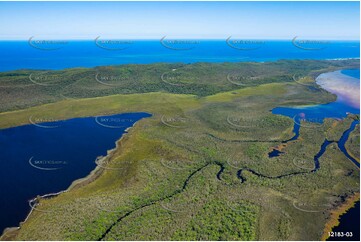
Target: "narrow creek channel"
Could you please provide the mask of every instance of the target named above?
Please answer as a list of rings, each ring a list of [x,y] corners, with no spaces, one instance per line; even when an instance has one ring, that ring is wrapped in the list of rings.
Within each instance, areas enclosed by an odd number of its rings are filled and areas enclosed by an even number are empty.
[[[293,137],[281,143],[293,141],[298,139],[301,126],[301,120],[317,123],[322,124],[325,118],[332,118],[343,119],[349,114],[353,114],[360,115],[360,107],[359,103],[360,97],[360,69],[352,69],[325,73],[316,78],[316,82],[324,89],[338,96],[335,102],[325,104],[309,106],[289,107],[278,107],[272,110],[272,113],[287,116],[294,120]],[[360,208],[359,203],[340,217],[340,225],[335,230],[342,228],[345,233],[351,229],[357,237],[349,238],[342,237],[342,240],[355,240],[355,238],[359,238],[360,214]],[[359,120],[354,120],[346,131],[342,135],[337,144],[342,153],[354,164],[360,169],[360,163],[352,157],[348,152],[345,146],[350,134],[360,122]],[[315,167],[312,172],[317,171],[320,167],[319,159],[321,158],[326,149],[332,142],[325,139],[324,143],[321,146],[320,150],[314,157]],[[282,155],[282,153],[273,150],[269,154],[270,158]],[[358,226],[351,226],[350,222],[358,224]]]

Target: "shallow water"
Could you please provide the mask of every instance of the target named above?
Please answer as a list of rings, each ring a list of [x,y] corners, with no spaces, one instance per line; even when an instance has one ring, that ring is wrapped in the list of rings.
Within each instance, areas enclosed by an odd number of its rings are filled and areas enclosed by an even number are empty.
[[[317,83],[327,90],[337,95],[337,98],[335,102],[324,104],[307,106],[287,107],[277,107],[272,110],[272,114],[278,114],[287,116],[295,120],[295,129],[294,131],[298,132],[298,128],[296,126],[299,126],[301,120],[317,123],[322,123],[325,118],[332,118],[341,119],[346,117],[347,113],[360,114],[360,108],[359,104],[360,96],[360,69],[355,70],[349,70],[339,71],[322,74],[316,79]],[[348,88],[353,90],[351,92]],[[352,95],[348,94],[352,93]]]
[[[325,118],[332,118],[341,119],[346,117],[348,113],[356,114],[360,115],[360,69],[354,69],[352,70],[345,70],[321,74],[316,80],[318,84],[328,91],[337,95],[337,100],[331,103],[311,106],[285,107],[278,107],[272,110],[272,113],[284,115],[294,119],[294,130],[295,136],[289,140],[294,140],[298,138],[299,134],[301,120],[304,120],[315,123],[314,127],[322,123]],[[360,206],[358,201],[355,207],[350,210],[340,218],[340,225],[333,229],[334,232],[353,232],[354,236],[353,237],[331,238],[328,240],[359,240],[360,236],[359,225],[360,227]],[[354,120],[347,131],[345,131],[338,143],[339,148],[349,160],[359,167],[360,165],[357,161],[350,156],[345,148],[345,143],[348,139],[350,132],[354,130],[355,126],[361,123],[357,120]],[[315,169],[319,169],[319,164],[318,159],[323,153],[330,142],[325,140],[320,151],[315,157]]]
[[[326,73],[319,75],[316,80],[319,85],[324,89],[332,93],[337,95],[336,103],[342,103],[353,108],[358,109],[360,108],[360,80],[359,74],[360,76],[360,71],[355,69],[351,70],[337,71],[334,72]]]

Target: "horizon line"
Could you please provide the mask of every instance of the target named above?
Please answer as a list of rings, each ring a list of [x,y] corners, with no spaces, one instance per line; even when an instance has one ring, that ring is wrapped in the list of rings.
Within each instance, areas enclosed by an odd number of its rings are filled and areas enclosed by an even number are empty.
[[[93,38],[83,38],[85,39],[79,38],[44,38],[34,39],[31,41],[47,41],[45,40],[54,41],[96,41],[97,37]],[[297,39],[301,41],[304,40],[310,40],[331,41],[360,41],[360,38],[356,39],[357,38],[303,38],[301,37]],[[296,36],[292,38],[233,38],[230,40],[242,40],[246,41],[251,40],[276,41],[290,41],[294,40],[297,36]],[[161,38],[105,38],[103,39],[99,39],[99,41],[116,40],[122,40],[143,41],[160,41],[163,39]],[[227,41],[228,38],[172,38],[164,39],[164,41],[169,40],[187,40],[220,41]],[[0,41],[25,41],[29,42],[30,41],[32,37],[25,39],[1,39],[0,37]]]

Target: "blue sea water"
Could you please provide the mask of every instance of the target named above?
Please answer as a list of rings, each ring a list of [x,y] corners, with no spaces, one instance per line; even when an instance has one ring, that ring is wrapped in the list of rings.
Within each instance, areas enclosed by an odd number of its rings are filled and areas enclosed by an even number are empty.
[[[115,142],[124,134],[126,129],[142,118],[150,117],[152,115],[145,113],[127,113],[108,116],[98,117],[76,118],[63,121],[46,122],[42,123],[36,122],[36,118],[30,118],[34,124],[15,127],[0,130],[0,175],[1,179],[0,188],[0,231],[9,226],[18,226],[20,221],[24,220],[30,209],[28,201],[36,196],[66,190],[74,180],[87,176],[96,166],[95,160],[99,156],[105,156],[109,150],[115,147]]]
[[[235,44],[230,46],[225,40],[201,40],[188,48],[171,49],[176,45],[168,44],[169,48],[165,47],[159,40],[151,40],[147,41],[143,40],[134,41],[129,44],[109,45],[103,44],[107,48],[102,48],[93,41],[69,41],[52,48],[45,45],[37,44],[30,45],[28,41],[0,41],[0,71],[4,71],[22,69],[60,69],[76,67],[89,67],[109,65],[128,64],[143,64],[163,62],[169,63],[172,62],[192,63],[197,62],[231,62],[254,61],[258,62],[271,61],[283,59],[327,59],[350,58],[359,58],[360,48],[360,41],[330,41],[320,47],[309,50],[296,47],[291,40],[269,41],[265,41],[257,45],[256,48],[246,48],[253,46],[239,45]]]

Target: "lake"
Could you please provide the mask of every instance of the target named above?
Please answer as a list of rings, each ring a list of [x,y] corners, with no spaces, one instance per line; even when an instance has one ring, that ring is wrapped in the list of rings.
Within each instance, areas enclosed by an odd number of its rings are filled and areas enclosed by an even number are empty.
[[[355,204],[347,213],[343,214],[340,218],[340,224],[331,230],[334,232],[343,232],[344,234],[348,232],[352,232],[354,236],[346,237],[347,236],[339,237],[331,237],[326,240],[331,241],[343,241],[348,240],[359,241],[360,237],[360,201],[359,201],[355,203]]]
[[[63,121],[47,120],[36,117],[29,117],[29,125],[15,127],[0,130],[0,175],[2,179],[0,186],[0,230],[9,227],[16,227],[24,220],[31,209],[28,203],[29,200],[37,196],[66,190],[74,180],[85,177],[96,167],[95,159],[99,156],[106,156],[108,150],[115,148],[115,144],[125,132],[127,128],[132,127],[140,119],[152,116],[146,113],[125,113],[110,116],[75,118]]]

